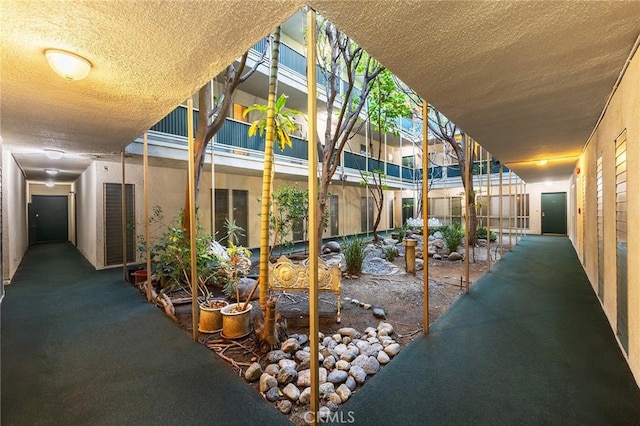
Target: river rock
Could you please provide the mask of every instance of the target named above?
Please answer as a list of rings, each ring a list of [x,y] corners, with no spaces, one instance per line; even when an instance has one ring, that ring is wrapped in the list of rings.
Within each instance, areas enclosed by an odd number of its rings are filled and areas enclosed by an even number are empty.
[[[319,396],[322,397],[326,397],[330,394],[335,392],[335,388],[333,383],[327,382],[319,385]]]
[[[265,395],[266,399],[272,402],[277,401],[280,397],[280,391],[277,386],[271,388],[267,391]]]
[[[267,355],[267,360],[271,363],[278,363],[280,360],[290,358],[290,355],[289,355],[281,350],[276,350],[269,352]]]
[[[347,371],[350,369],[351,365],[350,363],[344,360],[340,360],[336,362],[335,367],[336,369],[340,370]]]
[[[300,388],[308,387],[311,386],[310,375],[310,369],[306,369],[298,372],[297,386]],[[321,367],[319,370],[319,378],[321,384],[327,381],[327,370]]]
[[[382,365],[384,365],[390,362],[390,358],[388,354],[385,353],[387,352],[381,351],[380,351],[377,356],[377,361]]]
[[[335,241],[330,241],[325,244],[325,248],[329,249],[332,252],[339,252],[341,251],[341,247],[339,243]]]
[[[247,369],[244,376],[246,381],[251,382],[253,382],[259,379],[260,377],[263,373],[263,371],[259,363],[255,362],[254,361]]]
[[[311,389],[310,387],[306,387],[300,394],[299,398],[298,400],[299,404],[305,405],[310,403],[311,395]]]
[[[369,356],[366,361],[362,364],[362,368],[368,375],[372,375],[376,374],[379,370],[380,366],[380,364],[376,358],[372,356]]]
[[[435,233],[434,231],[433,237],[436,239],[443,239],[444,237],[442,233],[443,232],[437,231]]]
[[[442,256],[440,254],[434,253],[436,254],[432,254],[434,255],[432,256],[434,260],[442,260]]]
[[[333,349],[338,356],[341,356],[347,349],[347,345],[342,343],[341,343],[334,347]]]
[[[375,328],[371,327],[367,327],[364,333],[370,337],[376,337],[377,335],[377,331]]]
[[[279,365],[277,364],[269,364],[264,370],[264,372],[270,375],[275,377],[279,371],[280,369]]]
[[[377,307],[372,309],[373,316],[380,319],[386,319],[386,313],[383,308]]]
[[[460,253],[456,252],[451,252],[453,253],[449,254],[448,259],[450,261],[458,261],[463,259],[463,257]]]
[[[302,362],[310,359],[310,354],[308,351],[300,350],[295,353],[295,358],[298,362]]]
[[[321,423],[326,423],[329,419],[331,415],[331,409],[325,406],[323,406],[319,408],[318,413],[318,422]]]
[[[340,343],[342,340],[342,336],[340,334],[336,333],[337,334],[332,335],[332,338],[335,342]]]
[[[336,361],[334,357],[332,356],[328,356],[330,357],[325,358],[323,364],[324,367],[328,370],[330,370],[334,368],[336,363]]]
[[[343,383],[336,389],[336,393],[339,397],[340,395],[341,400],[343,403],[347,401],[351,395],[351,391],[350,389],[347,385]]]
[[[378,332],[385,332],[387,336],[393,334],[394,330],[393,326],[390,324],[382,321],[378,324],[377,328]]]
[[[280,370],[277,376],[277,380],[279,384],[288,384],[297,381],[298,377],[298,373],[295,368],[296,367],[286,366]]]
[[[360,333],[356,330],[353,328],[349,327],[345,327],[340,329],[339,328],[338,333],[342,336],[347,336],[351,338],[352,339],[356,339],[360,337]]]
[[[282,351],[288,353],[294,353],[300,349],[300,344],[297,339],[293,338],[289,338],[282,343],[281,348]]]
[[[352,366],[349,371],[349,375],[354,378],[355,382],[360,385],[364,384],[367,374],[362,367],[356,366]]]
[[[256,283],[256,280],[251,278],[241,277],[238,282],[238,289],[240,296],[240,300],[243,301],[247,299]],[[235,285],[231,284],[231,287],[229,287],[229,292],[235,299],[236,292]],[[251,300],[257,300],[259,297],[259,293],[257,290],[252,296]]]
[[[300,391],[293,383],[289,383],[283,388],[282,393],[288,398],[294,402],[298,400],[300,395]]]
[[[335,370],[328,374],[327,381],[337,385],[345,382],[348,376],[347,372],[343,370]]]
[[[277,406],[278,410],[284,414],[288,414],[290,413],[292,408],[292,404],[291,401],[287,400],[281,400],[276,403],[276,408]]]
[[[340,359],[345,361],[350,362],[358,356],[358,352],[357,348],[354,347],[345,351],[340,357]]]
[[[393,357],[399,353],[400,349],[400,345],[397,343],[393,343],[384,348],[384,352],[391,357]]]
[[[341,404],[342,402],[342,400],[340,396],[335,392],[328,394],[327,398],[329,401],[337,405]]]
[[[263,373],[260,378],[259,385],[259,390],[264,393],[271,389],[272,388],[277,387],[278,383],[276,378],[266,373]]]
[[[333,350],[338,344],[340,342],[337,342],[330,337],[326,337],[323,342],[323,345],[325,348]]]
[[[283,359],[278,362],[278,365],[281,369],[285,367],[291,367],[295,368],[297,364],[296,361],[288,359]]]
[[[354,378],[350,376],[349,376],[344,384],[352,391],[356,390],[357,384]]]
[[[309,341],[309,337],[305,334],[300,334],[295,337],[301,347],[308,343]]]

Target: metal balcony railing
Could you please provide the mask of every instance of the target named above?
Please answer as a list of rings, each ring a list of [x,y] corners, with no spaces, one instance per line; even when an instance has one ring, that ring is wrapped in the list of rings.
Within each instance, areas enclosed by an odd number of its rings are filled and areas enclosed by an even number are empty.
[[[378,170],[386,174],[388,178],[402,179],[404,181],[418,181],[422,179],[422,169],[409,167],[377,160],[357,153],[349,152],[344,152],[343,160],[345,168],[372,172]],[[265,140],[264,136],[256,135],[249,137],[248,132],[249,124],[231,119],[227,119],[216,136],[216,143],[241,149],[264,152]],[[181,136],[186,138],[187,132],[186,107],[179,106],[150,129],[154,131]],[[299,137],[291,136],[292,142],[292,147],[281,150],[276,146],[275,153],[283,156],[308,161],[308,150],[307,141]],[[462,177],[459,165],[450,165],[448,166],[435,166],[429,167],[429,178],[434,179]],[[473,175],[486,174],[486,162],[474,162]],[[491,163],[491,174],[499,173],[501,165]],[[194,111],[194,123],[197,129],[198,117],[198,112]],[[176,144],[185,145],[187,141],[180,139],[175,139]],[[319,147],[318,152],[318,158],[323,157]],[[509,172],[508,168],[503,165],[503,172]]]

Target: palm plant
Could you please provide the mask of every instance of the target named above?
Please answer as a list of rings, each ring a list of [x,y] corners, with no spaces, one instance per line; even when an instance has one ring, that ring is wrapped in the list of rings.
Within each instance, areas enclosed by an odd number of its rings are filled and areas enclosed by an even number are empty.
[[[272,50],[269,79],[268,105],[254,105],[245,110],[245,115],[252,111],[260,112],[261,116],[251,124],[248,133],[251,137],[259,131],[261,135],[265,134],[265,150],[261,202],[261,219],[259,280],[260,284],[259,298],[261,310],[265,313],[268,286],[269,236],[269,211],[273,181],[274,168],[273,164],[274,152],[274,142],[277,142],[281,149],[292,145],[289,133],[298,128],[292,116],[300,113],[294,110],[284,111],[287,97],[283,95],[276,101],[277,87],[277,78],[280,38],[280,26],[274,30],[272,37]]]

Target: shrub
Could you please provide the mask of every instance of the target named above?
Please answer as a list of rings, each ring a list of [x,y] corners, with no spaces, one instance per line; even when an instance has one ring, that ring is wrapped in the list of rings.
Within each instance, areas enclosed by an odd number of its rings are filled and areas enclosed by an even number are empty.
[[[445,241],[450,251],[452,252],[457,250],[464,237],[464,232],[461,225],[456,223],[450,226],[443,227],[441,230]]]
[[[346,272],[353,275],[360,275],[364,259],[364,254],[365,240],[356,236],[349,240],[344,239],[343,244],[344,248],[343,252],[345,257],[346,265]]]
[[[383,250],[385,257],[388,261],[393,262],[394,260],[398,255],[398,249],[394,246],[384,246]]]
[[[477,237],[482,239],[486,239],[487,237],[487,228],[483,227],[479,227],[477,230]],[[489,235],[490,235],[490,241],[492,242],[497,240],[497,233],[492,231],[491,231]]]

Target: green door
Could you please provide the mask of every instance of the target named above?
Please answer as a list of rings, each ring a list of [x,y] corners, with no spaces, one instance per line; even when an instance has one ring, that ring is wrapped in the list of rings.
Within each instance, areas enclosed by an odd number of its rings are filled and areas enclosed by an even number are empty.
[[[562,234],[567,235],[566,208],[566,192],[560,193],[543,193],[541,201],[542,211],[542,233]]]
[[[33,195],[30,210],[30,221],[36,221],[29,224],[30,232],[34,232],[36,235],[30,235],[30,242],[35,241],[37,243],[45,242],[68,241],[68,196],[53,196]]]

